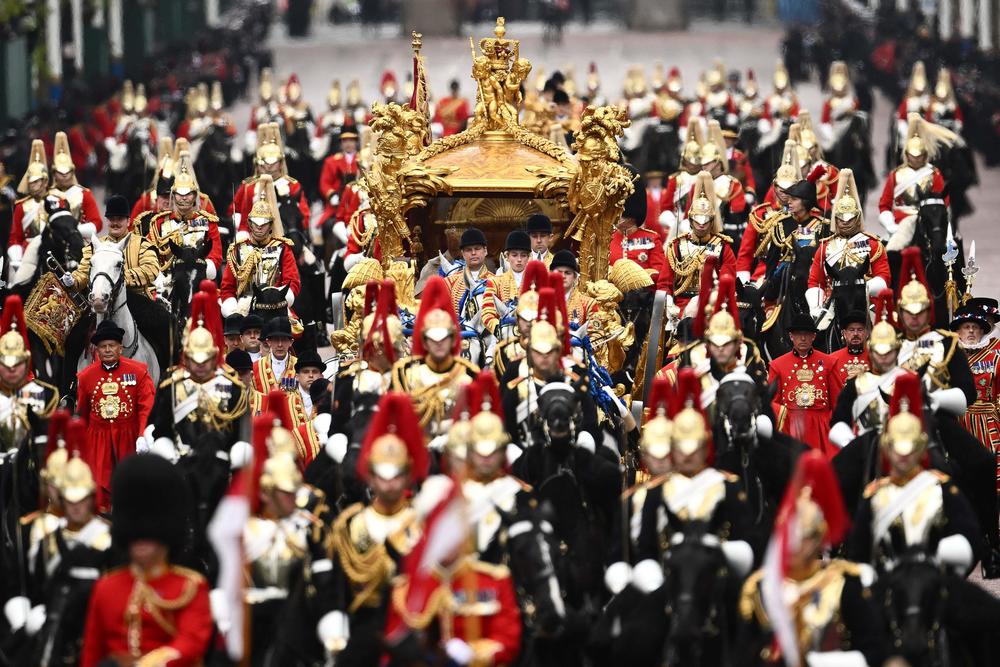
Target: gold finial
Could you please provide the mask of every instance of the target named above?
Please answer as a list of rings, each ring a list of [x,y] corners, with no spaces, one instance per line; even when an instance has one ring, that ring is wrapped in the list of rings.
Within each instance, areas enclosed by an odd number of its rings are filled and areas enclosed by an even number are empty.
[[[412,35],[411,45],[415,53],[418,54],[422,46],[422,34],[418,32],[414,31],[410,34]]]
[[[503,39],[505,35],[505,18],[501,16],[496,18],[496,24],[494,32],[497,38]]]

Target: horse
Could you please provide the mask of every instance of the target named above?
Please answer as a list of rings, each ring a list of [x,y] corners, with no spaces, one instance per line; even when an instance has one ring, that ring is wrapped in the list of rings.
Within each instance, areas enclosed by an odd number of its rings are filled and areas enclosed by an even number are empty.
[[[830,354],[842,348],[844,343],[838,323],[839,318],[851,312],[867,312],[868,308],[867,290],[865,276],[868,264],[861,266],[837,268],[827,265],[832,284],[830,299],[825,306],[825,311],[817,324],[819,331],[815,346],[825,353]]]
[[[156,165],[155,156],[150,152],[148,130],[138,128],[134,123],[129,130],[123,153],[110,157],[107,168],[108,190],[124,195],[131,203],[139,199],[149,183]]]
[[[228,133],[225,127],[212,124],[203,135],[200,148],[193,166],[202,192],[213,202],[229,201],[234,197],[230,188],[232,183],[240,181],[243,176],[244,163],[241,151],[233,151],[234,137]]]
[[[829,148],[824,147],[826,160],[841,168],[850,168],[854,171],[856,185],[859,189],[858,196],[863,205],[869,191],[876,186],[876,176],[872,160],[871,132],[868,113],[856,110],[849,118],[837,122],[834,130],[835,136]]]
[[[758,428],[758,418],[766,415],[774,425],[774,416],[769,407],[778,389],[777,384],[762,387],[747,374],[730,374],[719,385],[715,398],[714,420],[712,426],[717,468],[731,472],[738,476],[756,525],[769,528],[799,455],[808,450],[807,446],[772,427],[772,433],[762,435]]]
[[[95,326],[107,319],[125,331],[123,339],[123,356],[145,363],[151,378],[160,378],[161,363],[154,348],[140,331],[127,303],[127,291],[125,287],[124,264],[124,247],[129,242],[127,238],[118,242],[104,241],[94,238],[92,242],[93,252],[91,258],[88,301],[96,319]],[[77,372],[82,371],[90,362],[89,348],[85,347],[76,364]]]
[[[809,310],[805,297],[809,274],[817,247],[816,245],[793,246],[793,256],[791,262],[786,263],[778,262],[773,270],[769,264],[766,279],[760,290],[764,300],[774,302],[780,310],[772,324],[762,334],[762,343],[761,350],[770,361],[791,350],[791,345],[787,335],[787,328],[796,315],[808,314]]]
[[[196,570],[204,572],[214,580],[218,565],[217,559],[208,539],[208,525],[228,487],[230,476],[229,454],[226,448],[226,436],[218,432],[207,432],[191,449],[188,453],[178,459],[176,466],[190,488],[194,512],[192,519],[195,537],[187,559]]]

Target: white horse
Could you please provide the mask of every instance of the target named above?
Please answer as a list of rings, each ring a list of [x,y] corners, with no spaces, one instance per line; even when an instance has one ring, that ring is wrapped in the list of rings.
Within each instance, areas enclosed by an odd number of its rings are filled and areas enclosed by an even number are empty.
[[[96,325],[109,318],[125,332],[123,339],[123,355],[146,364],[151,377],[158,378],[161,370],[154,350],[144,336],[140,333],[133,317],[127,308],[124,274],[124,248],[129,239],[118,242],[100,240],[95,237],[91,243],[93,251],[91,257],[88,301],[96,318]],[[77,363],[78,372],[87,366],[91,362],[88,345]]]

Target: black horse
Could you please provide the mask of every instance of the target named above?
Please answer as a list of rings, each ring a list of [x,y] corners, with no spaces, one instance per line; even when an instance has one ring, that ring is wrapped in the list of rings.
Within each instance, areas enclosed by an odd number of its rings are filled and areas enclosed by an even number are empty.
[[[213,124],[208,129],[203,138],[194,167],[201,191],[208,196],[211,201],[218,203],[233,200],[232,184],[237,183],[243,178],[245,165],[242,155],[235,161],[233,147],[234,137],[227,132],[225,127]]]
[[[665,174],[672,174],[679,168],[680,158],[680,139],[676,123],[660,121],[647,127],[644,132],[639,146],[634,154],[634,164],[641,174],[652,170],[661,171]]]
[[[768,262],[767,276],[760,290],[765,301],[773,302],[780,311],[766,331],[762,332],[763,345],[760,349],[770,361],[790,351],[791,347],[787,334],[787,328],[796,315],[809,314],[809,308],[805,297],[810,269],[817,249],[816,245],[793,246],[793,256],[791,262]]]
[[[226,437],[216,432],[207,432],[192,448],[190,452],[179,459],[176,465],[190,488],[194,512],[191,518],[194,540],[184,559],[190,567],[206,574],[214,582],[218,569],[217,557],[207,537],[207,528],[229,485],[230,473],[229,453],[226,448]]]
[[[868,114],[864,112],[858,111],[853,113],[845,129],[825,155],[826,160],[842,169],[847,168],[852,169],[855,176],[855,182],[859,190],[858,195],[863,205],[869,191],[875,187],[877,179],[872,161],[873,146],[871,140],[871,131]]]

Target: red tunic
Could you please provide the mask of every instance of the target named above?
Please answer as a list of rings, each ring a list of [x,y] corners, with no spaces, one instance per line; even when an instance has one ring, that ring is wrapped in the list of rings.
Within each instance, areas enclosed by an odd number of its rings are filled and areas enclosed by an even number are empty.
[[[144,363],[123,356],[114,370],[106,370],[100,361],[95,361],[78,374],[77,410],[87,426],[85,447],[81,453],[84,460],[90,467],[97,485],[97,507],[103,511],[109,506],[111,476],[116,463],[135,452],[136,439],[144,430],[154,402],[154,384]]]
[[[109,573],[96,582],[91,595],[82,647],[81,667],[96,667],[108,659],[117,659],[117,664],[135,664],[136,660],[155,651],[159,659],[148,663],[173,667],[193,667],[200,664],[207,649],[213,629],[207,583],[200,574],[184,568],[171,566],[161,575],[143,581],[135,577],[130,569],[124,568]],[[137,619],[129,612],[134,596],[142,603]]]
[[[746,192],[756,192],[756,184],[754,174],[746,153],[736,148],[731,148],[729,151],[729,173],[739,180]]]
[[[821,123],[825,124],[829,124],[841,118],[833,118],[833,106],[831,102],[832,98],[828,97],[824,101],[821,114]],[[860,108],[860,104],[857,98],[853,96],[852,102],[850,107],[851,111],[856,111]]]
[[[238,231],[248,232],[246,219],[253,205],[256,181],[256,177],[250,177],[242,181],[228,210],[228,215],[232,216],[238,213],[240,217]],[[311,213],[303,191],[298,181],[290,176],[280,177],[275,185],[276,191],[281,189],[281,181],[286,180],[288,188],[288,193],[293,201],[297,201],[299,210],[301,212],[303,229],[309,229]],[[281,192],[277,192],[278,196],[282,197]]]
[[[851,246],[847,249],[838,249],[831,253],[830,244],[836,241],[839,245],[838,236],[822,240],[814,256],[809,276],[808,283],[808,288],[821,287],[828,293],[831,288],[831,282],[827,272],[827,264],[830,260],[835,264],[839,262],[848,251],[852,254],[852,262],[862,263],[867,256],[869,264],[868,270],[865,275],[866,280],[881,276],[887,286],[891,285],[890,269],[887,256],[881,241],[873,235],[862,232],[845,242]]]
[[[840,349],[829,355],[834,361],[834,371],[841,386],[846,385],[847,381],[859,374],[870,370],[870,366],[869,355],[867,345],[864,345],[860,354],[854,354],[846,347]]]
[[[684,261],[688,256],[688,245],[694,245],[705,250],[698,250],[703,256],[712,255],[719,257],[719,275],[726,272],[734,275],[736,259],[727,237],[717,234],[712,235],[707,243],[694,243],[688,233],[673,240],[664,253],[664,259],[656,284],[657,290],[664,290],[673,296],[675,305],[683,311],[684,307],[693,296],[697,295],[700,285],[701,266],[703,266],[704,260],[690,277],[678,279],[671,262]]]
[[[831,457],[840,450],[828,440],[832,409],[842,387],[835,369],[835,360],[830,356],[813,349],[806,358],[799,357],[794,351],[781,356],[771,362],[768,383],[778,382],[778,392],[774,400],[776,404],[787,408],[788,418],[784,432]]]
[[[473,561],[458,568],[449,581],[442,580],[435,569],[433,577],[438,586],[429,596],[427,606],[418,613],[408,610],[405,604],[409,583],[406,577],[400,577],[394,588],[386,622],[386,637],[398,637],[410,630],[423,630],[436,621],[440,624],[442,644],[452,638],[460,639],[477,649],[481,647],[492,653],[492,660],[473,663],[501,665],[513,663],[520,653],[521,623],[520,612],[510,574],[506,567]]]
[[[289,241],[283,239],[276,242],[270,240],[264,248],[280,247],[280,269],[274,277],[272,287],[280,287],[288,285],[291,293],[297,297],[301,287],[299,274],[292,248]],[[237,294],[236,290],[238,286],[236,277],[233,272],[233,256],[240,257],[244,255],[243,249],[261,249],[249,240],[244,240],[230,247],[229,259],[224,267],[220,289],[220,297],[223,301],[229,298],[239,298],[248,294]]]
[[[895,190],[897,182],[897,172],[904,167],[898,167],[889,174],[879,201],[879,212],[891,211],[897,223],[913,213],[912,207],[916,202],[909,202],[905,192],[899,196],[895,196]],[[945,185],[942,173],[938,168],[933,167],[933,174],[931,182],[931,192],[942,193]],[[944,196],[945,204],[950,206],[950,196]]]
[[[194,221],[199,226],[206,225],[205,242],[211,242],[211,246],[206,259],[211,260],[215,266],[217,271],[223,266],[222,245],[216,216],[208,214],[204,211],[198,211],[185,221],[190,225]],[[170,235],[170,229],[164,234],[164,225],[170,222],[169,227],[174,227],[178,222],[177,214],[171,211],[157,214],[151,224],[156,230],[156,238],[154,238],[151,228],[150,239],[156,245],[155,239]]]
[[[23,204],[32,198],[24,197],[15,204],[8,245],[19,245],[26,248],[27,243],[35,234],[25,234],[24,223],[25,210]],[[79,223],[89,222],[95,225],[96,233],[101,232],[103,225],[103,219],[100,214],[95,198],[89,189],[79,186],[82,192],[82,196],[79,214]],[[39,206],[45,206],[43,201]]]
[[[295,369],[296,357],[289,352],[283,374],[279,377],[276,377],[272,366],[270,353],[265,355],[253,363],[252,372],[252,378],[253,388],[265,396],[273,389],[282,389],[284,385],[297,386]]]
[[[664,263],[664,254],[660,234],[647,227],[640,227],[632,231],[626,238],[620,231],[614,231],[612,236],[609,261],[612,266],[618,261],[624,258],[632,260],[651,273],[651,277],[655,281]]]
[[[742,236],[739,254],[736,260],[735,268],[736,272],[745,272],[752,273],[752,278],[756,280],[764,276],[765,269],[764,262],[760,262],[755,265],[755,255],[756,249],[760,242],[759,234],[752,220],[756,220],[759,226],[771,215],[777,213],[781,208],[774,202],[765,202],[752,208],[750,214],[751,220],[747,225]]]
[[[130,219],[134,220],[137,216],[146,211],[154,211],[156,207],[156,194],[154,190],[146,190],[136,202],[131,212]],[[216,216],[218,215],[214,206],[207,194],[203,193],[199,193],[199,203],[198,208]]]
[[[347,154],[339,152],[334,155],[328,157],[324,160],[318,188],[324,200],[324,209],[318,224],[321,225],[332,217],[336,215],[339,205],[335,206],[330,200],[335,194],[339,198],[343,196],[348,177],[352,176],[356,178],[358,174],[358,154]]]
[[[997,401],[1000,396],[1000,378],[997,371],[1000,360],[1000,341],[994,340],[979,349],[964,349],[975,381],[977,399],[960,419],[962,424],[988,449],[1000,460],[1000,413],[998,413]],[[997,472],[997,485],[1000,490],[1000,470]]]
[[[646,193],[647,207],[647,212],[645,221],[636,221],[648,230],[659,230],[660,226],[658,221],[661,213],[665,209],[666,195],[666,189],[662,188],[658,190],[647,189]],[[664,238],[660,240],[665,240],[665,235],[660,235]]]
[[[436,106],[433,122],[442,124],[443,136],[448,136],[459,133],[464,129],[470,114],[467,99],[459,97],[445,97],[440,100]]]

